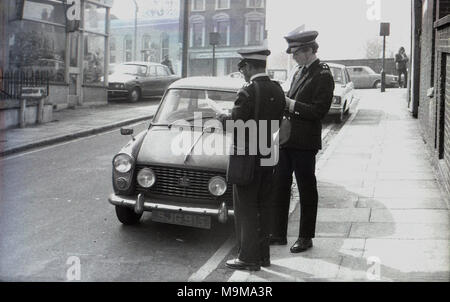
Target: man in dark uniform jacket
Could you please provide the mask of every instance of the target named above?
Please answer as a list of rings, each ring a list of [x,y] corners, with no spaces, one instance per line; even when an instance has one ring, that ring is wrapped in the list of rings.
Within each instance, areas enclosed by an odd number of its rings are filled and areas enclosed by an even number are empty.
[[[268,222],[270,213],[268,204],[273,180],[273,171],[277,161],[267,166],[261,159],[268,156],[262,156],[260,150],[258,150],[253,181],[248,185],[233,185],[233,194],[236,235],[239,249],[238,258],[227,261],[226,266],[233,269],[248,270],[259,270],[261,266],[270,266],[269,233]],[[224,119],[247,122],[255,119],[255,104],[259,101],[259,121],[266,121],[267,126],[258,127],[258,135],[249,137],[248,131],[245,136],[245,145],[254,144],[259,144],[260,131],[266,131],[267,148],[272,148],[273,134],[279,130],[270,128],[273,121],[281,122],[285,106],[285,95],[280,85],[269,78],[265,71],[267,58],[270,54],[270,50],[264,49],[238,51],[242,58],[238,66],[248,84],[239,91],[231,117],[221,117]],[[239,146],[238,138],[235,132],[234,139],[234,144]],[[259,100],[255,99],[257,86],[259,90]],[[238,130],[233,127],[234,132]]]
[[[322,125],[321,121],[327,114],[331,106],[335,86],[333,78],[328,66],[320,61],[316,56],[318,45],[315,40],[318,35],[317,31],[307,31],[295,30],[285,37],[289,45],[287,53],[292,54],[294,59],[298,64],[298,69],[294,77],[286,99],[287,104],[286,117],[291,123],[291,133],[288,141],[281,146],[279,163],[276,169],[273,195],[272,200],[274,207],[271,222],[271,244],[287,245],[287,231],[291,189],[293,178],[291,174],[295,173],[300,195],[300,231],[298,239],[291,248],[292,253],[302,252],[312,247],[312,239],[315,235],[318,201],[317,183],[315,174],[316,156],[318,152],[322,147]]]

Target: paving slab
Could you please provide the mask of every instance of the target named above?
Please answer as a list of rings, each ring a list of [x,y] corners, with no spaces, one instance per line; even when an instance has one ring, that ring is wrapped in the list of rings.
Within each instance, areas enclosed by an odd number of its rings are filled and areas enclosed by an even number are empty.
[[[341,238],[345,238],[349,236],[351,226],[351,222],[318,222],[316,226],[316,237],[319,238],[323,237],[328,238],[336,237]],[[299,233],[299,223],[290,223],[288,230],[288,236],[293,237],[298,237]]]
[[[367,239],[363,258],[376,257],[380,259],[381,267],[381,274],[386,277],[395,280],[404,280],[421,278],[424,281],[435,281],[444,277],[449,278],[450,264],[449,244],[448,240],[408,240],[386,239]]]
[[[356,207],[361,208],[389,209],[438,209],[447,210],[447,206],[445,201],[441,198],[426,198],[413,197],[409,198],[360,198],[357,203]]]
[[[449,224],[449,214],[448,210],[422,209],[403,209],[399,210],[393,209],[372,209],[371,217],[370,218],[370,222],[384,222],[407,223],[426,223]]]
[[[379,238],[402,239],[450,239],[450,228],[449,224],[417,223],[376,223],[372,222],[368,223],[360,223],[354,222],[351,226],[349,237],[352,238]]]

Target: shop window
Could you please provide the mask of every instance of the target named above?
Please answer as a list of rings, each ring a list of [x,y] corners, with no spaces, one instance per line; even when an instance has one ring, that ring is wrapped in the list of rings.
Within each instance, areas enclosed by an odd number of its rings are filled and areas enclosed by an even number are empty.
[[[84,38],[85,44],[83,67],[84,83],[90,85],[96,85],[101,84],[101,80],[104,74],[104,69],[105,37],[103,36],[92,34],[85,34]]]
[[[86,2],[85,4],[84,23],[84,29],[88,31],[96,33],[105,34],[106,8],[100,7],[96,5]]]
[[[124,39],[124,58],[125,62],[129,62],[132,61],[133,43],[131,36],[127,35]]]
[[[264,8],[264,1],[262,0],[247,0],[247,7],[250,8]]]
[[[230,9],[230,0],[216,0],[215,6],[216,10],[225,9]]]
[[[56,1],[32,1],[28,0],[24,2],[23,11],[23,19],[47,23],[57,24],[65,26],[66,21],[65,18],[65,11],[62,2]]]
[[[110,63],[115,63],[116,61],[116,41],[115,37],[110,37],[109,43],[110,51]]]
[[[204,11],[205,9],[205,0],[192,0],[192,4],[191,11]]]
[[[12,34],[9,56],[10,67],[14,69],[21,69],[26,71],[41,72],[48,73],[50,82],[63,83],[65,80],[65,65],[66,43],[66,33],[64,28],[57,26],[27,21],[22,21],[22,26],[17,28]]]

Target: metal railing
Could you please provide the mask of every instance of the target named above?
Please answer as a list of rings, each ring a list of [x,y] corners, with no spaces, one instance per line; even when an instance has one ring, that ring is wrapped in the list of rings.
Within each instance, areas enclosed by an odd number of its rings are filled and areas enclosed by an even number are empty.
[[[9,99],[20,99],[23,86],[24,87],[45,87],[48,95],[49,90],[49,75],[48,71],[17,70],[9,70],[0,75],[0,100]]]

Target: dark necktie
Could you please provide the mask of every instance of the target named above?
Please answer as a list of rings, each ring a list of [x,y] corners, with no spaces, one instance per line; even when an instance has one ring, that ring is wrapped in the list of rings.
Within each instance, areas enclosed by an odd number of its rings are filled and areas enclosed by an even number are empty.
[[[293,90],[299,82],[304,77],[307,72],[307,69],[304,65],[303,67],[299,67],[299,68],[295,75],[294,74],[294,79],[292,83],[291,88],[289,92],[290,93],[292,92],[292,88]]]

